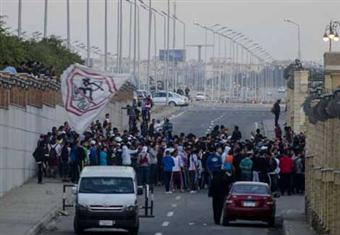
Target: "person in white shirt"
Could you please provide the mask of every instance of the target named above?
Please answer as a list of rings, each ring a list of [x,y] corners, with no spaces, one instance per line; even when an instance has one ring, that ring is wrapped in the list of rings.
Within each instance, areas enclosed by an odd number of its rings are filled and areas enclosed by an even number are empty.
[[[131,154],[136,154],[138,151],[138,149],[134,150],[129,149],[127,145],[125,143],[122,148],[122,165],[125,166],[131,166],[132,163],[131,158]]]
[[[198,177],[199,165],[197,153],[197,150],[194,149],[190,154],[189,157],[189,166],[188,168],[189,172],[189,176],[191,184],[191,192],[189,193],[193,193],[197,192],[198,186]]]
[[[172,169],[172,183],[173,191],[177,189],[183,191],[183,178],[182,174],[183,164],[181,157],[178,153],[178,151],[174,151],[172,157],[174,161],[175,165],[174,166]]]

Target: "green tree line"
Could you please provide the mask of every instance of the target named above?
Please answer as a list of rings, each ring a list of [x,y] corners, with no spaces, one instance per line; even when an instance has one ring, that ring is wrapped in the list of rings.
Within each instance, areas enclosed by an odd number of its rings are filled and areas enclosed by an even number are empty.
[[[53,71],[55,75],[59,75],[70,65],[74,63],[83,63],[81,57],[77,54],[72,52],[64,45],[63,41],[54,36],[50,36],[50,37],[39,40],[33,39],[25,40],[14,35],[10,35],[4,26],[4,22],[0,20],[0,69],[8,65],[13,66],[18,68],[21,64],[26,62],[33,61],[39,62],[45,67]]]

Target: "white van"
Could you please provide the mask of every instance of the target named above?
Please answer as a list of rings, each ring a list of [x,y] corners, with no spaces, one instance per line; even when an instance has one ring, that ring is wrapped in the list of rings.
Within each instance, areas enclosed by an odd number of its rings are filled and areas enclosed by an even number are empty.
[[[82,233],[85,229],[92,228],[113,228],[126,229],[132,235],[137,235],[139,228],[139,214],[137,200],[138,189],[137,191],[136,175],[134,169],[130,167],[112,166],[90,166],[84,168],[81,173],[78,186],[74,189],[76,196],[74,226],[74,232],[78,234]],[[138,191],[142,194],[143,192]]]

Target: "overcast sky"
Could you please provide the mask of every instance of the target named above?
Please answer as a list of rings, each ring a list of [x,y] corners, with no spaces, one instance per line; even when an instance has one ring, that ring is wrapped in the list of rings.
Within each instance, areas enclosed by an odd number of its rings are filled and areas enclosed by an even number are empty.
[[[177,16],[186,22],[187,28],[187,44],[204,43],[204,32],[192,24],[195,20],[200,23],[206,25],[221,24],[240,32],[262,45],[276,59],[294,59],[297,54],[297,30],[293,25],[285,23],[283,19],[288,18],[297,22],[301,25],[302,48],[302,58],[322,62],[323,53],[328,49],[328,44],[322,41],[322,36],[326,26],[331,19],[340,21],[340,0],[335,0],[177,0]],[[23,30],[31,33],[35,31],[43,31],[43,20],[44,0],[23,0]],[[55,34],[66,38],[66,0],[49,0],[48,34]],[[71,0],[71,13],[72,41],[81,41],[86,42],[86,0]],[[103,48],[104,22],[104,0],[91,0],[91,44]],[[17,10],[18,0],[0,0],[1,15],[7,15],[7,25],[13,29],[17,29]],[[109,0],[109,50],[114,53],[116,49],[116,28],[117,23],[116,0]],[[147,25],[147,12],[141,9],[141,51],[142,57],[146,57]],[[127,55],[128,49],[129,4],[124,0],[124,54]],[[158,39],[158,50],[163,44],[163,19],[158,17],[157,21]],[[154,8],[166,11],[166,0],[152,0]],[[177,46],[182,47],[182,26],[177,24]],[[197,58],[197,49],[188,48],[188,58]],[[340,50],[340,42],[334,44],[334,50]]]

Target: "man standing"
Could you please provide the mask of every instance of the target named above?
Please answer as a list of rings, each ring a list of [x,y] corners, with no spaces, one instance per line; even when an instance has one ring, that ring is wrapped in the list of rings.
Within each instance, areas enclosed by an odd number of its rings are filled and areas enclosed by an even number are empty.
[[[275,116],[275,126],[279,125],[278,124],[280,113],[281,112],[280,108],[280,104],[281,100],[279,98],[274,104],[271,111]]]
[[[220,223],[223,207],[225,198],[229,191],[229,188],[232,181],[230,172],[220,171],[218,171],[214,176],[211,182],[211,185],[209,189],[209,197],[212,197],[213,211],[214,217],[214,221],[216,225],[219,225]]]

